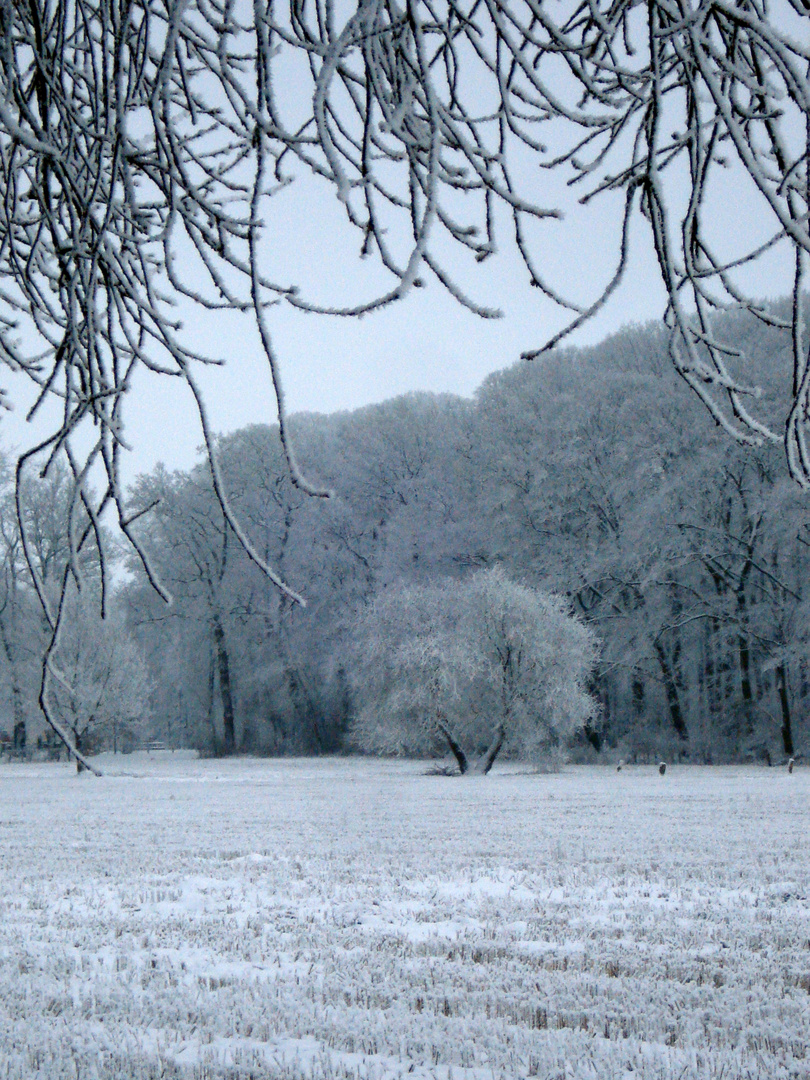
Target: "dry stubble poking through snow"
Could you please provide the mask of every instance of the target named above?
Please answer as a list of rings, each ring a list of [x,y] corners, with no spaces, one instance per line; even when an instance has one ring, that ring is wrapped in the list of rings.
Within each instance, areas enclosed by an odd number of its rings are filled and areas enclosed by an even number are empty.
[[[68,766],[0,766],[0,903],[0,1078],[79,1077],[427,1078],[464,1080],[536,1076],[559,1078],[777,1078],[810,1076],[810,940],[808,850],[810,839],[810,772],[732,769],[622,770],[571,769],[554,777],[502,772],[469,782],[421,775],[422,765],[360,761],[204,762],[169,755],[121,759],[135,776],[77,780]]]

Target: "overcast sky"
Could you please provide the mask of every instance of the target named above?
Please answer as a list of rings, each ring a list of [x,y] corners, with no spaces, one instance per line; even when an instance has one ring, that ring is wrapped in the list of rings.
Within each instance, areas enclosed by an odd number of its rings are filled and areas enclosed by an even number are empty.
[[[518,361],[521,351],[538,346],[567,322],[565,314],[528,285],[528,275],[514,248],[508,220],[500,228],[500,252],[482,265],[467,262],[456,253],[445,251],[445,264],[477,302],[503,309],[503,319],[485,320],[460,307],[435,279],[400,302],[360,320],[304,314],[282,303],[270,310],[269,323],[280,360],[289,411],[331,412],[350,409],[411,391],[422,390],[470,395],[489,373]],[[330,189],[301,177],[268,205],[264,243],[268,274],[284,284],[298,283],[308,298],[326,304],[355,303],[392,287],[375,261],[358,259],[359,238],[347,225]],[[248,424],[274,422],[277,415],[269,375],[250,318],[191,311],[184,313],[189,333],[200,350],[225,360],[225,367],[207,370],[202,379],[214,429],[226,433]],[[622,197],[609,196],[581,212],[571,205],[565,223],[541,223],[533,238],[538,267],[553,284],[580,303],[593,300],[613,273]],[[124,463],[127,481],[161,461],[170,469],[190,467],[202,439],[188,389],[178,380],[141,375],[127,405],[125,434],[133,449]],[[624,282],[603,311],[569,340],[576,345],[593,344],[626,324],[661,317],[665,298],[650,246],[648,226],[638,215],[632,232],[631,259]],[[715,206],[718,235],[732,240],[739,229],[750,238],[759,208],[736,185]],[[2,381],[16,400],[16,410],[1,421],[5,445],[24,448],[36,440],[43,424],[26,425],[23,419],[31,391],[7,375]],[[761,296],[779,296],[790,290],[788,267],[775,255],[748,284]],[[763,238],[771,223],[762,221]]]

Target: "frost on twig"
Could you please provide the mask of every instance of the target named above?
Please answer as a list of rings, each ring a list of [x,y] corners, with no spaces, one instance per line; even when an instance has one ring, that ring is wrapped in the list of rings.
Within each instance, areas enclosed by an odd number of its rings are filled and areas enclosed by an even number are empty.
[[[483,315],[497,314],[466,295],[436,259],[431,238],[442,232],[482,261],[497,249],[495,206],[501,202],[513,219],[516,244],[532,285],[574,316],[566,327],[523,355],[527,360],[552,347],[602,308],[623,279],[629,265],[630,217],[641,212],[668,298],[666,314],[673,365],[724,430],[739,442],[783,441],[790,473],[802,486],[810,487],[810,451],[806,445],[810,386],[802,305],[804,262],[810,247],[808,158],[810,154],[810,47],[806,46],[809,12],[797,3],[650,2],[594,0],[549,6],[518,0],[488,0],[484,3],[362,1],[346,23],[338,26],[334,6],[325,0],[302,9],[273,6],[263,12],[273,32],[267,37],[307,56],[311,71],[314,112],[285,149],[332,183],[350,222],[361,232],[363,254],[376,252],[397,283],[379,299],[334,313],[361,314],[400,297],[425,265],[459,301]],[[765,304],[747,294],[741,282],[779,248],[792,249],[796,264],[793,313],[785,325],[793,340],[793,379],[789,408],[777,425],[758,408],[758,389],[745,381],[745,356],[734,357],[712,334],[713,315],[727,306],[742,306],[770,326],[779,322]],[[543,180],[556,172],[587,202],[612,192],[625,194],[614,272],[592,299],[579,303],[566,296],[566,283],[547,282],[527,224],[559,217],[559,207],[550,204]],[[730,238],[716,227],[717,204],[733,191],[753,200],[754,211],[741,213]],[[411,243],[399,253],[390,235],[398,217],[410,226]],[[290,301],[313,310],[325,310],[297,296]],[[527,181],[527,162],[541,171]]]

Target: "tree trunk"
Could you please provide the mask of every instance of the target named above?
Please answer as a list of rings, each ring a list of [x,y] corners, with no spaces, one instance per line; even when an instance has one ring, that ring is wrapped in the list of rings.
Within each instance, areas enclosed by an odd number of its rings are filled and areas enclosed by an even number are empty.
[[[792,723],[787,688],[786,672],[784,663],[780,663],[776,670],[777,689],[779,694],[782,717],[782,724],[781,731],[784,750],[788,757],[792,757],[794,753],[794,746],[792,736]]]
[[[223,710],[223,719],[224,751],[226,755],[235,753],[235,731],[234,712],[232,695],[229,658],[225,645],[224,631],[219,616],[215,615],[213,621],[213,633],[217,659],[220,693]]]
[[[80,733],[74,729],[74,744],[77,751],[82,752],[82,737]],[[78,774],[84,771],[85,767],[80,757],[76,756],[76,770]]]
[[[705,672],[706,680],[708,709],[710,716],[715,716],[721,711],[723,698],[722,675],[723,663],[719,644],[720,636],[720,630],[719,621],[715,616],[706,621],[706,637],[705,641],[706,655],[706,665]]]
[[[643,680],[637,672],[632,679],[631,688],[633,712],[638,717],[642,716],[645,711],[645,689]]]
[[[662,673],[672,724],[679,736],[684,741],[688,739],[688,732],[681,709],[677,686],[672,670],[667,660],[663,645],[657,639],[654,643],[654,647]]]
[[[208,635],[208,642],[207,695],[207,714],[210,730],[211,748],[214,753],[218,752],[219,739],[215,715],[215,655],[213,635]]]
[[[497,756],[502,748],[505,736],[505,730],[503,724],[499,724],[493,742],[481,760],[478,770],[483,775],[487,775],[491,769]]]
[[[10,603],[11,609],[10,613],[11,629],[7,627],[5,617],[0,617],[0,634],[4,651],[9,667],[11,685],[12,711],[15,751],[20,737],[22,742],[21,750],[24,751],[26,742],[26,727],[22,688],[19,668],[17,648],[17,626],[16,601],[13,594]],[[16,589],[16,584],[11,587]]]
[[[589,724],[585,724],[583,729],[585,737],[589,743],[598,754],[601,750],[602,744],[602,736],[600,731],[594,728]]]
[[[463,776],[468,771],[468,763],[467,758],[463,750],[453,737],[451,733],[440,717],[439,722],[439,727],[442,733],[447,740],[452,753],[456,759],[459,767],[460,772]]]
[[[752,563],[748,558],[741,572],[736,592],[738,625],[740,629],[738,635],[738,648],[741,696],[745,705],[750,704],[753,698],[750,669],[750,645],[747,633],[748,619],[746,594],[745,590]]]
[[[317,753],[322,753],[327,749],[321,727],[318,721],[318,710],[315,705],[304,678],[299,669],[288,660],[287,673],[287,681],[299,731],[309,731],[308,746],[314,748]]]
[[[744,703],[749,704],[753,699],[750,671],[750,648],[747,636],[741,633],[738,637],[738,647],[740,674],[741,695]]]

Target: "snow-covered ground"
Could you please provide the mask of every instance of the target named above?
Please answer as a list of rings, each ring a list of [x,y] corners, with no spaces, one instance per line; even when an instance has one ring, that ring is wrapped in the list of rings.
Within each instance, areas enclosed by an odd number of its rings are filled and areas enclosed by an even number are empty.
[[[0,1078],[158,1077],[491,1080],[495,1078],[755,1078],[810,1077],[810,770],[678,768],[568,769],[558,775],[529,775],[510,769],[464,780],[424,775],[425,764],[354,760],[203,761],[167,752],[103,760],[104,778],[77,777],[69,765],[0,765]]]

